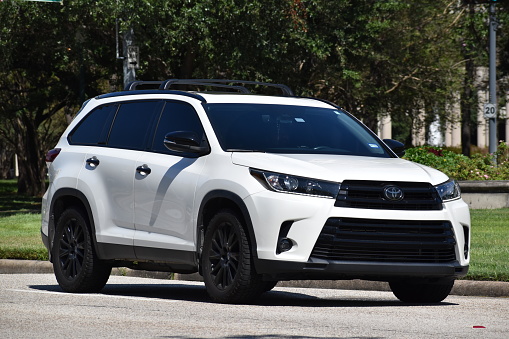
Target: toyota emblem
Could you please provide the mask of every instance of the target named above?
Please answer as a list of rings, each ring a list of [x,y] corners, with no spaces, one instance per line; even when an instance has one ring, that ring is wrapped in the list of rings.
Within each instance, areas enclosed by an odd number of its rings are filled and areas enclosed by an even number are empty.
[[[387,200],[396,201],[402,200],[404,196],[402,189],[396,186],[386,186],[383,191],[384,196]]]

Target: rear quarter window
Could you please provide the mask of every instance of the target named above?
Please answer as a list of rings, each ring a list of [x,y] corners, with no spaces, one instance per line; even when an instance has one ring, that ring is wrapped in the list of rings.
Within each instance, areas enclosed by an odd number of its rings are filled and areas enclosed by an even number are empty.
[[[105,144],[113,118],[118,107],[118,105],[105,105],[97,108],[90,112],[77,126],[69,135],[68,138],[69,143],[75,145],[94,145]]]

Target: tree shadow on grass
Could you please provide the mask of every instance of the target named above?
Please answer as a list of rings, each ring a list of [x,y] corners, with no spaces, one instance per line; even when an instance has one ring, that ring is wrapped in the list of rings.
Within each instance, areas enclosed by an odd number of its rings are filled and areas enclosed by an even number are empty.
[[[0,195],[0,217],[10,216],[11,215],[23,213],[40,213],[41,209],[41,198],[37,197],[24,196],[12,194],[5,195]]]

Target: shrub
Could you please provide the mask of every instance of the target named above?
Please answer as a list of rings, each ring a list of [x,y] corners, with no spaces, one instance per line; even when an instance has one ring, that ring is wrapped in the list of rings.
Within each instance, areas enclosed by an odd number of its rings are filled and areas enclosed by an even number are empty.
[[[411,161],[415,162],[440,170],[450,177],[459,180],[509,180],[509,147],[506,143],[501,141],[495,154],[473,154],[470,158],[446,149],[438,147],[425,146],[407,149],[404,158]]]

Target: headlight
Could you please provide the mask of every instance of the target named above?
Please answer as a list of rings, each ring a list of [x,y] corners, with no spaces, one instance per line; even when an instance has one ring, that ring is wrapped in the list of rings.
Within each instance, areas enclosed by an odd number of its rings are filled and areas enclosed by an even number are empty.
[[[450,180],[442,184],[435,186],[436,189],[443,202],[459,199],[461,195],[459,184],[454,180]]]
[[[293,176],[279,173],[269,172],[254,169],[250,169],[251,174],[258,179],[265,186],[269,189],[279,192],[301,194],[329,198],[336,198],[339,191],[340,184],[338,183],[325,181],[302,177]]]

